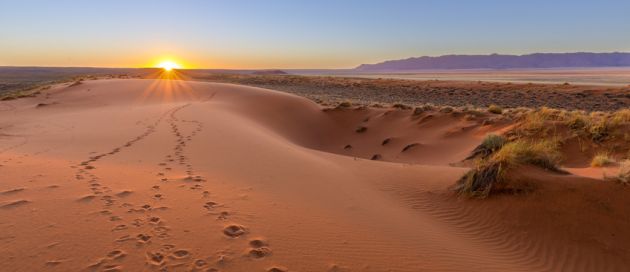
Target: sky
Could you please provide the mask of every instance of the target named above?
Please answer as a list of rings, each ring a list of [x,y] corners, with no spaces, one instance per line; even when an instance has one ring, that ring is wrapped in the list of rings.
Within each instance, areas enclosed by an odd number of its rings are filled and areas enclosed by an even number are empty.
[[[521,1],[499,0],[385,0],[381,1],[357,0],[227,0],[223,1],[201,0],[176,1],[148,0],[123,1],[117,0],[70,1],[66,0],[0,0],[0,66],[81,66],[104,67],[152,67],[165,60],[171,60],[186,68],[270,69],[311,68],[351,68],[363,63],[373,63],[391,59],[450,54],[487,54],[491,53],[520,54],[539,52],[608,52],[615,51],[630,52],[630,1],[533,0]]]

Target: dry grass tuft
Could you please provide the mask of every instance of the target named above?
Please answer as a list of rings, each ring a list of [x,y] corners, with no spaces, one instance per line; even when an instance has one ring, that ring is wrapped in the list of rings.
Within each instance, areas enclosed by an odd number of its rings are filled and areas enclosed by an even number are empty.
[[[344,102],[339,103],[336,108],[340,109],[344,108],[348,108],[352,107],[352,103],[348,101],[344,101]]]
[[[618,174],[615,176],[604,176],[604,179],[607,180],[618,182],[622,184],[626,185],[630,184],[630,160],[626,160],[622,162],[621,161]]]
[[[610,165],[614,163],[615,161],[614,159],[610,157],[608,153],[602,153],[595,155],[591,162],[591,166],[594,167],[602,167]]]
[[[503,112],[503,108],[499,106],[493,104],[488,107],[488,112],[495,114],[502,114]]]
[[[471,153],[466,159],[467,160],[479,157],[483,159],[487,158],[489,156],[493,153],[501,148],[506,142],[505,137],[499,135],[493,134],[488,134],[483,140]]]
[[[413,108],[411,107],[401,103],[395,103],[397,104],[393,104],[392,107],[395,108],[403,110],[409,110]]]
[[[517,140],[505,144],[487,159],[478,160],[474,168],[465,174],[456,184],[455,189],[459,194],[474,197],[484,198],[495,192],[503,192],[508,191],[513,192],[526,190],[526,188],[519,188],[510,186],[510,182],[506,177],[506,172],[519,165],[534,165],[549,170],[561,172],[557,166],[561,158],[557,142],[546,140],[535,142],[521,140]]]

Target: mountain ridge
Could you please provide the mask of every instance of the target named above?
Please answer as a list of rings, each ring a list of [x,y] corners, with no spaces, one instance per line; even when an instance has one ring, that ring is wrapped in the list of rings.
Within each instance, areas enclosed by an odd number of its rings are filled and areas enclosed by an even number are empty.
[[[467,55],[453,54],[434,57],[430,56],[413,57],[405,59],[389,60],[373,64],[362,64],[353,69],[361,71],[392,71],[442,69],[502,69],[525,68],[566,68],[589,67],[623,67],[630,66],[630,52],[612,52],[606,53],[576,52],[574,53],[536,53],[520,55],[499,54],[479,55]]]

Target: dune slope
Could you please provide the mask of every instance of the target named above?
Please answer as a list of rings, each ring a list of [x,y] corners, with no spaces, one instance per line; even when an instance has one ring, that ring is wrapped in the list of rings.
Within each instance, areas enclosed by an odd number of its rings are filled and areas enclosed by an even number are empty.
[[[0,265],[11,271],[139,271],[150,270],[185,271],[578,271],[623,271],[630,263],[625,246],[629,243],[630,207],[621,185],[568,175],[559,175],[529,169],[520,177],[539,186],[534,194],[523,196],[501,196],[485,201],[459,199],[448,188],[468,169],[450,165],[462,160],[488,132],[501,130],[509,124],[488,125],[453,114],[425,114],[418,116],[392,109],[342,109],[326,111],[305,98],[269,90],[225,84],[161,80],[97,80],[70,87],[58,85],[38,97],[2,102],[0,123]]]

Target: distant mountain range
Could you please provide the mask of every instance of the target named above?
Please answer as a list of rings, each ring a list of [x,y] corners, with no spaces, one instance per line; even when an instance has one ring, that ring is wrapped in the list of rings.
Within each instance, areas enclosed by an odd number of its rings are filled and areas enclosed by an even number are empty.
[[[619,67],[630,66],[630,53],[615,52],[613,53],[592,53],[580,52],[578,53],[538,53],[523,55],[502,55],[498,54],[484,55],[446,55],[435,57],[424,56],[405,59],[384,61],[384,62],[373,64],[363,64],[355,68],[355,70],[362,71],[400,71],[438,69],[502,69],[525,68],[560,68],[583,67]]]

